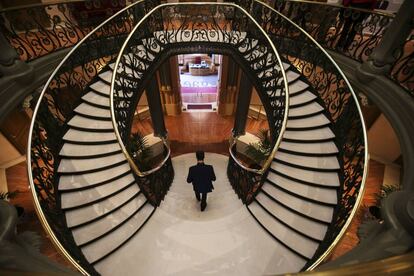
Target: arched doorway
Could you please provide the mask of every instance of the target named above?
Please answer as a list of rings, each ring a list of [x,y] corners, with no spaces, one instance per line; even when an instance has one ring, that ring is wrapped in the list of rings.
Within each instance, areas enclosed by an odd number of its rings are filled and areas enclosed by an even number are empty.
[[[213,54],[195,53],[197,54],[188,54],[178,55],[180,82],[180,93],[182,101],[182,110],[186,112],[214,111],[217,110],[218,91],[219,73],[222,57],[221,55]]]

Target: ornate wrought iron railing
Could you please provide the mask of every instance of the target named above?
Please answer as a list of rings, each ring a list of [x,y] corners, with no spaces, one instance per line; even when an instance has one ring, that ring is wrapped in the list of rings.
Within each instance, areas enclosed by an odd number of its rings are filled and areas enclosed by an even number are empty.
[[[404,44],[403,43],[396,53],[397,59],[393,64],[390,72],[390,76],[392,80],[393,80],[401,86],[405,88],[413,97],[414,95],[414,28],[413,28],[410,35],[407,38]]]
[[[331,4],[309,1],[287,0],[262,1],[268,2],[278,11],[285,15],[295,22],[316,39],[318,43],[326,48],[342,54],[360,62],[366,61],[370,55],[382,40],[383,36],[395,15],[378,11],[367,10]],[[414,94],[414,29],[395,54],[397,58],[389,72],[388,77],[397,83],[413,96]]]
[[[36,210],[43,225],[55,245],[69,261],[83,273],[96,273],[86,260],[76,245],[70,232],[66,226],[65,218],[60,207],[60,198],[57,185],[59,176],[57,171],[60,160],[59,153],[62,146],[63,136],[67,129],[66,123],[72,118],[74,108],[80,103],[80,99],[88,86],[108,63],[115,58],[125,39],[125,34],[141,19],[139,18],[158,3],[147,1],[140,1],[120,11],[115,15],[108,19],[87,35],[75,46],[54,71],[43,89],[34,111],[29,133],[27,157],[28,161],[28,175]],[[102,34],[111,34],[111,36],[102,36]]]
[[[272,151],[262,168],[257,170],[248,168],[241,163],[229,150],[232,155],[229,167],[229,177],[236,191],[241,191],[238,186],[242,181],[248,181],[250,173],[258,174],[257,181],[249,182],[248,188],[243,190],[239,195],[245,203],[247,198],[252,199],[252,195],[260,186],[264,180],[263,175],[269,166],[281,140],[282,134],[286,126],[288,102],[287,83],[286,77],[281,65],[281,61],[274,46],[271,41],[246,11],[233,4],[215,3],[180,3],[178,4],[164,4],[147,14],[128,37],[117,60],[112,80],[111,93],[111,108],[113,123],[119,141],[127,158],[138,175],[144,174],[133,161],[127,149],[131,126],[131,118],[140,95],[150,77],[165,54],[169,52],[176,54],[188,47],[197,52],[210,50],[219,52],[228,51],[237,56],[245,69],[249,71],[252,80],[258,91],[266,110],[271,131],[272,145]],[[242,172],[249,171],[249,175]],[[237,141],[237,136],[232,138]]]
[[[381,40],[385,31],[394,17],[392,14],[343,6],[339,5],[307,1],[296,1],[276,0],[273,5],[275,9],[288,17],[319,42],[324,47],[341,53],[360,62],[365,61]]]
[[[367,137],[362,114],[357,98],[345,76],[338,66],[322,47],[307,33],[299,26],[271,7],[256,0],[252,6],[252,15],[262,26],[271,38],[275,45],[278,45],[278,50],[286,62],[292,64],[307,80],[321,100],[321,105],[325,107],[325,115],[331,120],[333,131],[336,136],[336,144],[339,151],[338,159],[340,164],[340,178],[341,184],[338,194],[338,204],[334,213],[334,217],[325,237],[318,250],[308,264],[312,264],[310,269],[318,265],[329,253],[333,249],[347,229],[362,198],[367,171],[368,160]]]
[[[102,0],[89,1],[81,0],[74,0],[70,1],[62,1],[54,3],[43,4],[43,3],[0,9],[0,28],[12,47],[15,48],[21,60],[29,61],[61,49],[73,46],[86,36],[96,26],[110,16],[125,7],[127,0],[122,0],[118,1]],[[115,35],[120,32],[127,33],[126,22],[107,23],[112,24],[111,28],[107,27],[103,33],[95,33],[96,36],[108,36]],[[137,11],[138,15],[142,11]]]

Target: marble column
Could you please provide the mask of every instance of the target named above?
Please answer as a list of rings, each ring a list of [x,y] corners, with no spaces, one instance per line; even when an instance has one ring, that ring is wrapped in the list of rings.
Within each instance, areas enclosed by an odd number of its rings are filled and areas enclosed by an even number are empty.
[[[161,93],[162,93],[162,102],[165,113],[169,116],[175,116],[181,114],[181,104],[180,87],[180,83],[178,63],[178,56],[174,56],[170,58],[163,64],[161,66],[157,73],[157,76]]]
[[[396,50],[403,45],[412,30],[412,21],[414,18],[414,1],[410,1],[406,0],[401,6],[398,12],[388,28],[380,42],[369,57],[367,61],[362,64],[358,69],[356,73],[359,80],[363,82],[369,82],[373,80],[373,75],[383,75],[388,74],[391,67],[397,58],[395,55]]]
[[[253,86],[247,76],[243,73],[241,78],[239,88],[240,86],[239,93],[237,99],[237,103],[236,107],[234,127],[232,131],[234,137],[240,136],[245,134],[245,129],[249,108],[250,103],[251,99]]]
[[[219,94],[218,105],[218,113],[223,116],[230,116],[234,114],[235,108],[236,97],[239,87],[241,76],[241,70],[237,65],[231,58],[227,56],[223,56],[219,74],[220,74]]]
[[[150,114],[154,131],[154,136],[161,137],[167,137],[167,132],[165,127],[164,118],[164,114],[162,106],[160,93],[157,80],[155,76],[150,80],[146,90],[148,105],[149,106]]]

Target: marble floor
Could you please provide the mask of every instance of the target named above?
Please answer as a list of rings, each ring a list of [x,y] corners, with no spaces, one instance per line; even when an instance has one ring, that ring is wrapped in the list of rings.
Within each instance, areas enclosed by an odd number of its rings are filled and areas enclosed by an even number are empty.
[[[165,199],[144,227],[133,239],[103,262],[94,267],[103,275],[259,275],[278,274],[293,271],[295,266],[292,262],[293,258],[285,253],[273,239],[260,227],[237,197],[229,183],[226,174],[228,156],[207,152],[205,162],[214,166],[217,178],[214,184],[215,189],[208,197],[208,206],[204,212],[200,212],[199,204],[195,199],[191,184],[186,183],[188,168],[196,162],[194,153],[189,153],[172,158],[175,173],[175,177],[172,186]]]
[[[213,75],[201,76],[192,76],[191,74],[187,73],[185,74],[181,74],[180,77],[180,83],[182,87],[216,87],[217,85],[218,80],[218,76],[217,74]]]

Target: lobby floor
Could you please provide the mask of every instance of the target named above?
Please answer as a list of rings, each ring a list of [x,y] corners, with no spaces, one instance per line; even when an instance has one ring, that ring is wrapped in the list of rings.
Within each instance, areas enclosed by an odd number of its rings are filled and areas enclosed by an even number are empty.
[[[201,213],[199,203],[195,198],[191,184],[186,183],[188,168],[196,163],[195,157],[193,153],[176,156],[172,161],[175,173],[175,177],[171,187],[165,199],[141,231],[129,242],[116,253],[110,256],[102,265],[98,264],[97,270],[104,275],[208,275],[273,275],[289,272],[295,272],[295,257],[285,253],[286,249],[279,245],[261,228],[243,205],[234,192],[227,178],[226,172],[228,156],[212,153],[206,153],[205,163],[213,165],[217,179],[214,183],[215,188],[213,192],[208,194],[208,204],[205,211]]]

